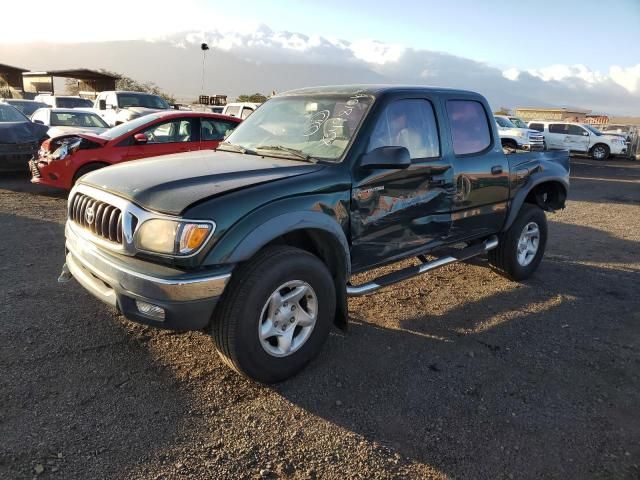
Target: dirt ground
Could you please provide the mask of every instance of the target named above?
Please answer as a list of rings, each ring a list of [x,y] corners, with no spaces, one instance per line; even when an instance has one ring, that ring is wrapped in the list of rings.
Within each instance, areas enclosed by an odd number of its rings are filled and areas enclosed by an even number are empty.
[[[375,295],[350,301],[351,330],[332,333],[320,357],[298,376],[275,387],[260,386],[237,376],[222,364],[205,332],[175,333],[134,325],[104,306],[73,282],[63,285],[55,283],[63,262],[64,195],[30,185],[25,176],[0,176],[0,478],[84,479],[243,478],[345,479],[402,478],[531,479],[640,478],[640,162],[610,161],[602,163],[574,158],[570,199],[565,210],[550,216],[548,252],[535,277],[521,284],[510,282],[487,268],[484,260],[450,266]]]

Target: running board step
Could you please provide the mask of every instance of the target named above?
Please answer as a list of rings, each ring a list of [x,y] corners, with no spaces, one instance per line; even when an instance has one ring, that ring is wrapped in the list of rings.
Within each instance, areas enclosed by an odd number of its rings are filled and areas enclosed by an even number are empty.
[[[447,256],[430,261],[424,262],[425,258],[423,256],[419,256],[423,262],[421,265],[413,266],[382,276],[370,282],[356,286],[347,283],[347,296],[360,296],[372,293],[379,289],[408,279],[428,272],[452,263],[460,262],[484,253],[497,247],[498,245],[498,240],[497,236],[492,236],[483,242],[469,246]]]

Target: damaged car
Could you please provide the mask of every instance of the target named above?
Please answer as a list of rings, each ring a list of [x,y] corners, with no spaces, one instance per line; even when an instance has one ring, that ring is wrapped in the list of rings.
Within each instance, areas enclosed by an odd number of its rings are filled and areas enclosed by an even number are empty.
[[[0,171],[17,171],[26,169],[29,161],[37,151],[40,144],[47,134],[47,128],[46,126],[33,123],[24,115],[14,107],[10,105],[2,103],[0,106]]]
[[[80,177],[87,173],[113,164],[150,157],[201,150],[217,148],[220,141],[240,123],[240,119],[215,114],[181,111],[166,111],[147,115],[105,131],[100,135],[85,133],[70,133],[51,138],[43,142],[36,158],[29,162],[33,183],[42,184],[63,189],[70,189]]]

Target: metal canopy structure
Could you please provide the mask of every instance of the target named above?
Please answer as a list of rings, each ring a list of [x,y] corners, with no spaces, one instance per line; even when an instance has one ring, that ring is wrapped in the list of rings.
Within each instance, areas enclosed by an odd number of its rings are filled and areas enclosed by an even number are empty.
[[[55,94],[54,87],[54,78],[71,78],[78,81],[79,96],[95,98],[98,92],[108,90],[115,90],[115,83],[120,78],[116,75],[83,68],[77,69],[53,70],[48,71],[34,72],[29,71],[22,74],[24,81],[24,91],[31,94],[46,93]]]
[[[12,97],[21,96],[23,91],[23,73],[29,71],[26,69],[0,63],[0,97]]]

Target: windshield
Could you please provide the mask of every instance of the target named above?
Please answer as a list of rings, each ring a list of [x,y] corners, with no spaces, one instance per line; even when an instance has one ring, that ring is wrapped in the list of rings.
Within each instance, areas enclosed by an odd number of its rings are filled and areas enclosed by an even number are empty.
[[[108,130],[99,135],[106,139],[111,140],[123,135],[160,118],[160,115],[154,114],[156,115],[146,115],[130,121],[123,123]]]
[[[515,125],[509,120],[505,118],[501,117],[495,117],[495,119],[497,123],[500,127],[511,128],[515,128]]]
[[[68,126],[90,128],[108,128],[108,126],[104,120],[94,113],[84,112],[51,112],[51,118],[50,122],[51,126]]]
[[[169,109],[169,106],[162,98],[155,95],[140,93],[118,93],[118,105],[120,108],[139,107],[158,109]]]
[[[93,104],[90,100],[81,98],[69,97],[58,97],[56,100],[56,107],[61,108],[89,108],[93,106]]]
[[[592,126],[588,124],[584,124],[582,125],[597,136],[601,136],[603,134],[599,130]]]
[[[0,104],[0,123],[11,122],[23,122],[30,120],[27,118],[15,108],[13,106],[4,104]]]
[[[527,124],[521,119],[517,117],[509,117],[510,120],[516,127],[521,128],[528,128]]]
[[[227,138],[227,142],[248,151],[264,149],[273,151],[275,156],[290,156],[296,151],[300,157],[312,157],[332,161],[339,161],[349,145],[373,101],[373,96],[357,93],[352,95],[321,95],[276,97],[265,103],[235,129],[232,134]]]

